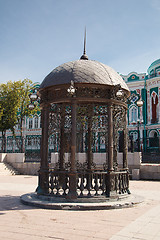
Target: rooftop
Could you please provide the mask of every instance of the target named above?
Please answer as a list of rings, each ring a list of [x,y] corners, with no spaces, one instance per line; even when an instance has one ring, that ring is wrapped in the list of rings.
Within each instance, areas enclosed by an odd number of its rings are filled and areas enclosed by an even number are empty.
[[[102,84],[112,86],[119,84],[121,85],[122,89],[129,91],[129,90],[126,84],[120,75],[114,70],[110,67],[100,62],[81,58],[80,60],[73,61],[65,63],[61,65],[56,68],[46,76],[42,83],[41,82],[40,88],[43,88],[56,85],[63,84],[70,84],[71,80],[75,83],[85,83]]]

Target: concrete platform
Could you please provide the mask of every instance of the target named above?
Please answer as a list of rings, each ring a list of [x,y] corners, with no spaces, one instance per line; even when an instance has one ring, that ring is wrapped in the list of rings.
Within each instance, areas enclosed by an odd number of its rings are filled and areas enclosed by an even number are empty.
[[[137,204],[144,202],[144,198],[136,195],[131,194],[123,196],[123,195],[118,198],[114,199],[110,199],[105,197],[99,196],[97,196],[93,198],[80,198],[73,201],[68,201],[64,198],[60,197],[54,197],[37,195],[36,193],[28,193],[30,194],[25,194],[21,196],[21,201],[22,203],[27,205],[46,209],[63,210],[99,210],[116,209],[123,208],[132,207]]]

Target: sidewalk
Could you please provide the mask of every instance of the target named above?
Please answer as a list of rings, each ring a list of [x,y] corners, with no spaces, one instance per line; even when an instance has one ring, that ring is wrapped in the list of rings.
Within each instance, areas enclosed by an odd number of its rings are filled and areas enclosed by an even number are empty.
[[[86,240],[90,239],[107,240],[107,239],[114,240],[144,239],[151,240],[160,240],[160,182],[142,181],[130,181],[130,189],[132,193],[142,196],[146,199],[144,202],[132,208],[128,208],[113,210],[87,211],[76,211],[54,210],[40,209],[23,205],[20,201],[20,196],[25,193],[34,192],[37,186],[37,176],[0,176],[0,239],[7,240],[17,240],[21,239],[28,240],[47,240],[51,239],[64,240]]]

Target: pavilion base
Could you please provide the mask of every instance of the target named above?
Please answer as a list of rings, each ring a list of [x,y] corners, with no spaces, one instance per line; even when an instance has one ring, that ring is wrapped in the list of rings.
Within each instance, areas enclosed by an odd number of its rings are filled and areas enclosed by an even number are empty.
[[[136,195],[126,195],[120,196],[116,198],[107,198],[103,196],[97,196],[90,198],[80,198],[70,201],[67,199],[61,197],[49,196],[45,196],[39,195],[36,193],[30,193],[21,196],[21,201],[23,204],[35,207],[47,209],[60,210],[102,210],[113,209],[126,208],[135,206],[135,205],[143,202],[145,200],[141,197]]]

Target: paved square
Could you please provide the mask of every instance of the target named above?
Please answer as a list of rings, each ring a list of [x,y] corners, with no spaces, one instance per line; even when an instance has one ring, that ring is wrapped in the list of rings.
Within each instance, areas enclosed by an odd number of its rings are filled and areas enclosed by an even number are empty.
[[[153,181],[130,181],[130,190],[135,194],[145,197],[145,201],[143,203],[131,208],[112,210],[88,211],[77,211],[55,210],[40,209],[23,205],[20,201],[20,196],[23,194],[35,191],[37,186],[38,178],[35,176],[19,176],[0,176],[0,239],[7,240],[13,239],[14,240],[22,239],[39,240],[54,239],[73,240],[100,239],[120,240],[139,239],[160,240],[160,182]]]

